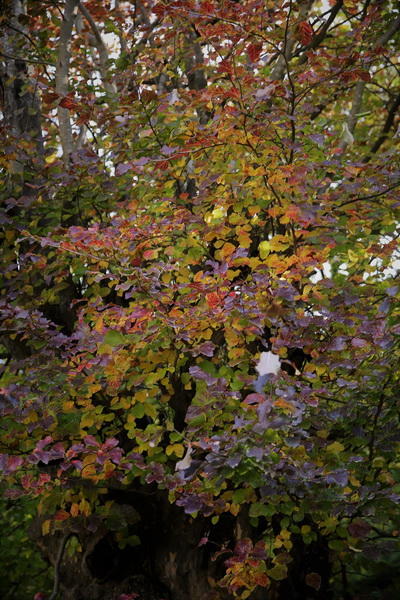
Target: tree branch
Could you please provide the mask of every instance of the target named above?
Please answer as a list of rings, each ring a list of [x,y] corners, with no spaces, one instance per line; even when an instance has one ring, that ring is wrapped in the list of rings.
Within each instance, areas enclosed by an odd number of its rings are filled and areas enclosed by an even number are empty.
[[[281,80],[284,76],[287,65],[292,57],[292,52],[295,41],[294,31],[289,32],[289,24],[291,13],[291,6],[290,6],[286,22],[284,43],[284,47],[278,59],[276,64],[271,73],[270,79],[273,81]],[[306,19],[314,0],[308,0],[301,5],[298,17],[298,21],[302,21]]]
[[[330,26],[336,17],[336,16],[343,5],[343,0],[337,0],[336,4],[335,4],[330,12],[330,16],[329,17],[321,28],[320,32],[315,35],[309,45],[303,48],[302,51],[303,52],[314,49],[319,46],[325,37],[327,33]],[[299,60],[298,64],[302,64],[308,61],[308,57],[304,54]]]
[[[60,576],[59,569],[60,571],[60,566],[65,549],[67,543],[72,534],[70,531],[69,533],[65,534],[61,540],[54,568],[54,578],[53,589],[51,594],[48,600],[55,600],[57,596],[58,592]]]
[[[388,136],[388,134],[394,122],[395,116],[398,109],[400,105],[400,92],[392,103],[392,104],[388,112],[388,114],[380,135],[371,148],[368,153],[366,157],[364,157],[363,162],[369,162],[373,155],[379,150],[380,146],[384,143]]]
[[[363,95],[366,87],[366,81],[360,81],[356,83],[351,110],[347,120],[347,125],[351,135],[354,131],[358,120],[358,115],[361,111]],[[398,105],[394,107],[394,112],[392,115],[392,119],[386,131],[385,128],[390,117],[391,109],[381,135],[375,143],[365,158],[363,162],[368,162],[372,154],[376,152],[387,137],[387,134],[393,122]],[[386,32],[382,35],[374,45],[374,49],[384,46],[398,30],[400,26],[400,15],[390,26]],[[340,144],[340,146],[344,151],[348,145],[343,139]]]
[[[376,45],[376,47],[383,46],[388,42],[395,33],[399,30],[400,26],[400,15],[399,15],[396,20],[392,23],[388,30],[380,37]]]
[[[115,85],[111,82],[108,69],[108,59],[109,61],[108,51],[100,32],[96,24],[87,8],[82,2],[78,1],[78,8],[87,21],[93,33],[99,57],[99,70],[106,92],[111,95],[115,95],[116,91]]]

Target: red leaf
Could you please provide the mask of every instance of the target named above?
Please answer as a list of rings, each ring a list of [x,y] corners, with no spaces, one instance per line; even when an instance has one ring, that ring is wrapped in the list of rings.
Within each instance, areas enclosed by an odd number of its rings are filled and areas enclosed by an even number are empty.
[[[260,43],[251,43],[247,48],[247,52],[249,57],[252,62],[257,62],[259,59],[262,48],[262,44]]]
[[[252,394],[248,394],[244,400],[245,405],[246,404],[257,404],[261,403],[265,401],[265,397],[263,394],[257,393],[250,393]]]
[[[166,7],[160,3],[150,9],[152,10],[152,11],[158,18],[162,18],[165,14],[167,10]]]
[[[59,98],[59,94],[50,91],[48,92],[44,92],[42,98],[43,96],[43,101],[46,103],[51,103],[58,99]]]
[[[59,103],[59,107],[60,106],[69,110],[76,110],[79,106],[75,100],[69,96],[64,96]]]
[[[233,75],[234,71],[232,62],[228,60],[223,60],[219,63],[218,68],[218,72],[226,73],[230,75]]]
[[[201,8],[201,12],[207,14],[211,14],[215,11],[215,7],[214,3],[208,0],[204,0],[202,3]]]
[[[306,575],[305,580],[307,585],[318,591],[320,589],[321,583],[321,576],[314,572]]]
[[[206,295],[206,301],[209,307],[213,309],[223,304],[224,296],[224,295],[219,292],[211,292],[207,294]]]
[[[309,45],[312,40],[314,33],[312,27],[308,22],[304,21],[303,21],[298,24],[297,28],[297,32],[298,38],[304,46],[305,45]]]

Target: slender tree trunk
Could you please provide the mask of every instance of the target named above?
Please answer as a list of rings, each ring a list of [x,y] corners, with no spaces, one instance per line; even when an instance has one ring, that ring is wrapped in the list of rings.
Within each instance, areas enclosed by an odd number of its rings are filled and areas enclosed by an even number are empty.
[[[2,108],[9,152],[13,157],[10,162],[10,169],[11,177],[22,185],[24,194],[32,195],[34,187],[25,187],[26,180],[33,181],[43,163],[43,156],[44,152],[40,118],[39,103],[36,90],[36,83],[30,76],[30,68],[26,56],[28,51],[29,39],[20,18],[25,14],[24,3],[20,0],[12,0],[6,8],[6,16],[8,20],[8,26],[4,28],[3,37],[4,51],[0,65],[0,77],[2,96]]]
[[[65,8],[61,25],[59,41],[55,80],[56,84],[56,92],[62,97],[66,96],[69,90],[68,74],[71,55],[70,56],[69,46],[73,28],[78,9],[78,0],[66,0]],[[72,132],[72,128],[69,110],[59,105],[57,111],[59,126],[60,140],[65,164],[68,165],[70,155],[74,148]]]

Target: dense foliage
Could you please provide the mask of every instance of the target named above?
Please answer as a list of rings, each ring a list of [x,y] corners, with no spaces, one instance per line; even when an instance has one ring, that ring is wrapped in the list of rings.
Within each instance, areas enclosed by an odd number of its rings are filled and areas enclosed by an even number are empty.
[[[1,20],[2,144],[0,157],[2,213],[0,465],[4,498],[3,523],[10,546],[0,544],[7,568],[0,586],[6,598],[32,598],[32,576],[44,566],[25,543],[27,522],[32,521],[28,534],[55,568],[53,598],[174,598],[326,598],[380,597],[394,597],[400,588],[393,566],[399,558],[400,486],[398,387],[399,334],[398,283],[399,156],[396,146],[400,125],[399,8],[397,2],[373,0],[289,1],[246,0],[38,1],[3,0]],[[35,591],[49,594],[52,583],[39,578]]]

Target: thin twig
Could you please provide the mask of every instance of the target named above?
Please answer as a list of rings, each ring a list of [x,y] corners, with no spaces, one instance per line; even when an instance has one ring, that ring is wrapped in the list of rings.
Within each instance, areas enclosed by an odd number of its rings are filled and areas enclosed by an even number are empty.
[[[21,57],[13,55],[11,55],[2,51],[0,51],[0,56],[2,56],[5,58],[12,60],[31,63],[34,64],[46,65],[50,66],[54,66],[54,64],[46,61],[31,59],[25,57]]]

